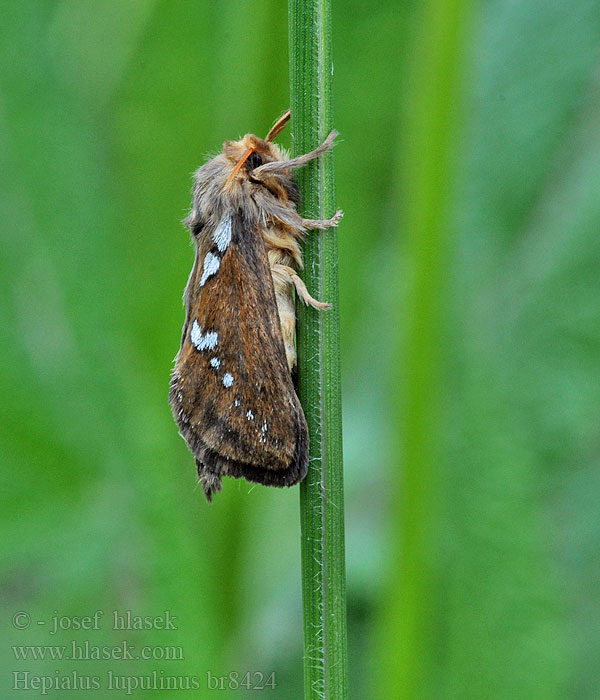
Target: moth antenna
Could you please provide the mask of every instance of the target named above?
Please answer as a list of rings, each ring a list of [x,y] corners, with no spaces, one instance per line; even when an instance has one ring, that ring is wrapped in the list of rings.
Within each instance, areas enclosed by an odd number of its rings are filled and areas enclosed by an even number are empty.
[[[278,120],[273,126],[268,133],[265,139],[266,142],[272,142],[277,136],[285,127],[287,123],[291,116],[291,111],[288,109]]]
[[[256,149],[254,147],[250,147],[236,165],[228,178],[226,182],[226,187],[231,182],[237,173],[241,168],[245,162],[249,157]]]

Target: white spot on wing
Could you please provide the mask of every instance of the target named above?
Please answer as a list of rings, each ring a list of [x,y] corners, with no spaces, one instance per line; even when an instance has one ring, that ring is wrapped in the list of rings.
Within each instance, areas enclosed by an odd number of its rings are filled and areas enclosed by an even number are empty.
[[[238,401],[237,398],[234,402],[234,406],[239,407],[240,405],[239,399]]]
[[[248,420],[252,420],[254,419],[254,415],[253,415],[252,411],[249,410],[246,415]]]
[[[194,346],[200,351],[208,349],[212,350],[216,347],[218,340],[218,336],[217,332],[208,332],[203,334],[200,326],[196,320],[194,320],[190,335],[190,339]]]
[[[232,230],[232,225],[231,216],[226,216],[221,222],[215,231],[213,238],[216,245],[220,252],[224,252],[227,248],[231,240]]]
[[[267,432],[268,427],[267,422],[264,422],[262,426],[261,431],[263,433]]]
[[[234,381],[234,377],[230,374],[226,373],[223,378],[223,383],[225,387],[231,387]]]
[[[221,363],[220,364],[220,360],[216,357],[213,357],[210,361],[211,366],[215,368],[219,368]]]
[[[214,275],[218,270],[220,266],[220,261],[219,257],[215,255],[208,251],[204,260],[202,277],[198,286],[202,287],[210,276]]]

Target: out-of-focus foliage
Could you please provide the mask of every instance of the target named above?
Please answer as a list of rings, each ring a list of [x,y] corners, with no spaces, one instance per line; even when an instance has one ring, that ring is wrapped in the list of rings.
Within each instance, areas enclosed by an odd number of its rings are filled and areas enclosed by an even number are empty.
[[[182,321],[181,293],[193,259],[181,221],[188,206],[192,171],[225,140],[249,131],[263,134],[288,104],[286,3],[53,0],[9,0],[3,4],[0,38],[0,169],[2,353],[0,375],[3,402],[0,456],[2,467],[2,686],[8,696],[14,673],[99,675],[105,688],[108,674],[199,676],[198,697],[211,697],[206,676],[248,671],[276,672],[277,690],[231,692],[232,697],[301,697],[301,625],[297,493],[230,482],[209,508],[195,487],[193,461],[175,430],[165,396]],[[600,340],[600,132],[597,48],[600,41],[600,7],[594,1],[492,0],[473,6],[461,79],[465,97],[454,145],[456,166],[449,209],[451,261],[444,312],[443,377],[438,434],[440,482],[433,651],[425,672],[441,698],[567,698],[592,700],[600,696],[598,599]],[[336,149],[338,200],[347,216],[339,231],[344,379],[351,697],[371,697],[371,670],[378,667],[377,610],[389,576],[396,507],[391,498],[402,478],[394,419],[401,398],[389,390],[407,350],[404,335],[410,255],[403,229],[404,140],[417,3],[371,5],[354,1],[334,4],[335,122],[344,139]],[[10,645],[70,644],[72,639],[97,645],[182,646],[185,660],[17,661]],[[154,616],[168,610],[177,617],[177,630],[118,631],[110,628],[112,609]],[[53,614],[89,615],[106,610],[101,630],[49,634]],[[33,616],[29,630],[15,630],[10,618],[21,609]],[[186,697],[177,691],[139,691],[138,697]],[[106,689],[82,694],[106,698]]]

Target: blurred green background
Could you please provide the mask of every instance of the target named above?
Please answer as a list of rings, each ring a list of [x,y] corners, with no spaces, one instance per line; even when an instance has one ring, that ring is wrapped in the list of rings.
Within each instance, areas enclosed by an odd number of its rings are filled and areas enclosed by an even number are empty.
[[[441,226],[445,248],[442,268],[425,271],[439,281],[439,342],[431,371],[437,382],[426,435],[405,435],[403,384],[419,347],[419,319],[413,319],[411,283],[420,238],[406,234],[410,186],[418,163],[411,134],[436,138],[414,122],[413,104],[420,94],[419,47],[428,29],[417,2],[372,4],[334,1],[335,125],[343,137],[335,152],[339,204],[347,215],[339,230],[345,438],[347,555],[351,698],[394,697],[400,692],[382,670],[403,643],[393,636],[397,572],[403,569],[402,534],[419,527],[431,536],[423,594],[405,603],[423,624],[419,698],[596,700],[600,695],[600,469],[600,82],[600,5],[597,1],[493,0],[469,5],[461,31],[452,116],[443,211],[424,212]],[[0,359],[2,500],[2,696],[39,697],[40,689],[14,691],[14,671],[32,676],[99,676],[103,689],[86,692],[50,691],[47,697],[107,697],[107,674],[199,677],[197,691],[136,691],[134,697],[212,697],[207,674],[276,673],[276,690],[218,692],[219,697],[301,698],[302,670],[298,493],[229,481],[210,508],[196,486],[193,461],[175,427],[167,402],[169,376],[184,320],[180,297],[192,263],[192,250],[180,221],[188,211],[192,171],[225,140],[253,131],[262,136],[289,103],[286,2],[130,0],[4,0],[0,33],[0,177],[2,354]],[[12,645],[72,644],[152,646],[155,659],[87,661],[16,659]],[[402,508],[403,456],[435,444],[425,477],[435,479],[432,514]],[[176,616],[176,630],[113,631],[111,611]],[[101,630],[50,632],[54,615],[91,615],[105,610]],[[16,629],[11,618],[19,610],[32,616],[28,629]],[[182,647],[184,659],[166,659],[169,646]]]

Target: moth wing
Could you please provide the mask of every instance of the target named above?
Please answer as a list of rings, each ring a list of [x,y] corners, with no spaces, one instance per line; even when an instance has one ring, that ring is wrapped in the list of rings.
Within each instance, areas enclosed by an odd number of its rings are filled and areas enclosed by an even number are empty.
[[[291,486],[305,477],[308,461],[308,432],[304,415],[295,391],[286,358],[272,278],[263,237],[257,225],[246,221],[241,210],[227,216],[213,229],[204,229],[198,246],[196,260],[186,291],[187,309],[181,347],[171,381],[170,402],[182,435],[196,458],[199,476],[209,501],[212,491],[220,489],[220,477],[226,475],[268,485]]]

